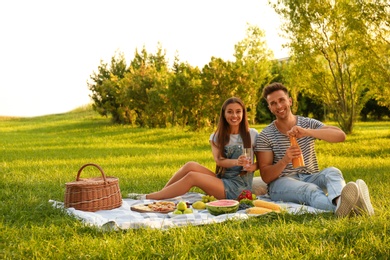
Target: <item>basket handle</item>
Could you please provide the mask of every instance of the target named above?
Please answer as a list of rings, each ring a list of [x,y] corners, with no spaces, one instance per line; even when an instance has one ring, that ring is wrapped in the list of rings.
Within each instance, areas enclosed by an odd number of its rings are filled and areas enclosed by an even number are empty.
[[[81,180],[80,179],[80,175],[83,169],[88,166],[94,166],[98,168],[102,175],[103,179],[106,184],[107,180],[106,182],[106,176],[103,171],[103,169],[98,165],[93,163],[89,163],[84,165],[79,169],[79,170],[77,174],[76,182],[77,181]]]

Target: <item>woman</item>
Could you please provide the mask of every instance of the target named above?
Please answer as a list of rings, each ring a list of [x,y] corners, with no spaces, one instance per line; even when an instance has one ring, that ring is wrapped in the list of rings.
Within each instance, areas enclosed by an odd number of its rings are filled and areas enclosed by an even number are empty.
[[[203,166],[196,162],[188,162],[174,174],[162,190],[148,194],[140,199],[153,199],[158,200],[176,197],[184,194],[195,186],[203,190],[206,194],[211,195],[218,199],[236,199],[243,190],[251,190],[252,186],[253,174],[258,168],[253,159],[253,149],[258,133],[255,129],[249,128],[245,106],[241,100],[235,96],[226,100],[221,108],[220,119],[216,131],[210,137],[210,142],[214,159],[216,163],[216,173]],[[251,147],[251,163],[246,166],[246,157],[241,155],[244,147]]]

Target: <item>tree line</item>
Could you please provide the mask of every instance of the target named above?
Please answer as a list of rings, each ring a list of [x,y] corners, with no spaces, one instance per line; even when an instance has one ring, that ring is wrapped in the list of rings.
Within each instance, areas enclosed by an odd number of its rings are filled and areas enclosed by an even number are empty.
[[[234,61],[226,61],[220,58],[214,57],[202,69],[180,61],[176,55],[172,66],[170,66],[162,47],[158,46],[156,53],[148,53],[144,47],[140,52],[136,48],[133,60],[128,65],[122,53],[116,53],[111,59],[110,64],[101,61],[97,71],[92,74],[88,83],[94,108],[102,116],[111,116],[113,122],[144,127],[156,127],[179,126],[195,129],[214,126],[217,122],[222,102],[228,97],[239,96],[247,106],[250,124],[270,122],[273,118],[261,96],[262,88],[269,83],[277,81],[282,82],[289,88],[293,99],[293,112],[323,120],[335,120],[345,132],[352,133],[353,123],[362,118],[390,116],[390,69],[389,4],[385,1],[377,1],[373,4],[368,4],[364,1],[343,1],[279,1],[274,6],[275,10],[285,18],[284,30],[289,38],[291,56],[284,60],[275,60],[271,51],[267,46],[264,33],[259,27],[248,25],[245,38],[234,46]]]

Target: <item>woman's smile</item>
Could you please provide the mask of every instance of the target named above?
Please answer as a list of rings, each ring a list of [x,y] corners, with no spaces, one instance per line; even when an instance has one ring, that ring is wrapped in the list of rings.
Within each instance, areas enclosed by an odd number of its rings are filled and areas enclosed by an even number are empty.
[[[240,104],[236,103],[232,103],[227,106],[225,112],[225,117],[227,121],[230,125],[238,125],[241,123],[243,114],[242,108]]]

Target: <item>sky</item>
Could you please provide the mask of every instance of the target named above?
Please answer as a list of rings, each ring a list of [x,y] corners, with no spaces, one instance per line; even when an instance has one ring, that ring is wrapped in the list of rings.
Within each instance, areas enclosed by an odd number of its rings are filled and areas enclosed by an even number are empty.
[[[0,1],[0,87],[0,116],[9,116],[30,117],[68,112],[74,109],[91,103],[87,82],[91,74],[97,70],[101,60],[108,63],[117,51],[124,54],[128,63],[132,60],[136,49],[140,50],[145,46],[148,53],[155,54],[159,43],[166,52],[166,57],[169,62],[173,62],[176,51],[179,56],[179,60],[201,68],[214,56],[226,60],[233,60],[234,45],[245,38],[247,24],[255,25],[265,31],[267,44],[277,58],[287,57],[289,52],[281,47],[286,41],[280,37],[280,21],[278,16],[268,4],[268,0],[66,0],[15,0],[11,1]]]

